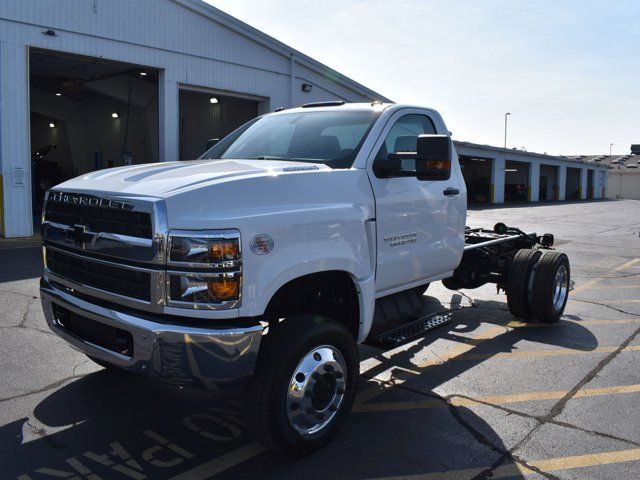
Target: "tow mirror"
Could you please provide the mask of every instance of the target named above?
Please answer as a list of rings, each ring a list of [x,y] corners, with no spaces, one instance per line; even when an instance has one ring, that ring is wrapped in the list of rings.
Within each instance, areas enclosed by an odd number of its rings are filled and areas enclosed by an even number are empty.
[[[213,139],[208,139],[206,143],[206,150],[204,151],[207,151],[214,146],[219,142],[219,138],[211,138]]]
[[[450,178],[451,170],[451,142],[450,137],[446,135],[425,134],[419,136],[417,141],[416,164],[416,176],[418,180],[446,180]]]

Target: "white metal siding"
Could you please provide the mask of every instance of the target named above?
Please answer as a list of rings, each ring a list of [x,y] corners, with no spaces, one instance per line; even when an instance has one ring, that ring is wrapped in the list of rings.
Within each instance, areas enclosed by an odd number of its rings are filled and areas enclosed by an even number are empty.
[[[640,200],[640,171],[623,171],[612,170],[609,172],[608,189],[608,194],[609,198],[616,199],[620,198],[627,199],[633,199]]]
[[[277,105],[289,105],[290,53],[279,48],[264,45],[203,14],[185,6],[194,3],[174,0],[57,0],[23,0],[19,2],[0,2],[0,39],[48,49],[106,58],[175,71],[175,79],[181,83],[205,86],[268,97],[275,97]],[[303,78],[318,86],[315,95],[323,90],[327,92],[322,98],[344,98],[350,101],[365,101],[373,96],[382,97],[366,91],[354,82],[339,81],[331,70],[325,76],[320,64],[315,65],[317,73],[304,66],[310,62],[298,57],[296,66]],[[41,33],[47,29],[54,29],[58,36],[52,37]]]
[[[14,236],[32,236],[31,191],[29,133],[28,80],[27,48],[21,45],[0,40],[0,164],[2,168],[3,199],[1,199],[4,216],[3,234]],[[12,186],[12,175],[16,167],[24,169],[24,186]]]
[[[29,169],[30,165],[27,46],[55,51],[107,59],[160,69],[160,79],[158,89],[159,133],[159,157],[161,161],[178,159],[178,87],[188,85],[264,98],[259,105],[259,114],[281,106],[295,106],[307,102],[340,98],[350,101],[367,101],[372,98],[387,99],[270,37],[202,2],[191,0],[22,0],[18,1],[0,1],[0,136],[4,194],[5,236],[31,235],[32,225]],[[26,187],[11,187],[10,171],[15,166],[24,167]],[[314,85],[312,92],[304,93],[301,89],[302,82]],[[55,36],[45,35],[47,29],[55,30]],[[292,73],[292,56],[295,60]]]

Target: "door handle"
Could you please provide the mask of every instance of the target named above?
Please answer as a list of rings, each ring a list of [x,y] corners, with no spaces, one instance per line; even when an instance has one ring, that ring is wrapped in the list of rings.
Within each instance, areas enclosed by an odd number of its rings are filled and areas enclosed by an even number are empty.
[[[460,192],[460,190],[452,187],[448,187],[442,191],[445,196],[454,196],[459,194]]]

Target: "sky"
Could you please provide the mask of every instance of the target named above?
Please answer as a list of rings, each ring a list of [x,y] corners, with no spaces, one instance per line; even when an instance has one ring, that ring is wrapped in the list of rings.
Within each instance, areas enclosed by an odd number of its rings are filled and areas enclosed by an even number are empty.
[[[442,114],[454,139],[494,145],[504,145],[504,114],[509,111],[507,147],[551,154],[608,154],[611,142],[613,154],[628,154],[632,143],[640,143],[640,1],[636,0],[528,0],[472,0],[450,1],[416,0],[205,0],[210,4],[264,32],[396,102],[422,105],[437,109]]]

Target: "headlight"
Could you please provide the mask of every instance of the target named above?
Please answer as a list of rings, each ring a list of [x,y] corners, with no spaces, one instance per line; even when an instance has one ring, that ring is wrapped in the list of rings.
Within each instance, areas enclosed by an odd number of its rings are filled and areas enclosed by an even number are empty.
[[[170,237],[169,264],[182,263],[202,265],[221,264],[228,262],[233,263],[241,258],[239,235],[234,235],[231,233],[223,232],[219,234],[212,233],[207,236],[189,236],[180,234],[176,235],[172,234]]]
[[[225,230],[223,231],[172,231],[169,237],[169,252],[167,262],[167,299],[170,306],[190,308],[231,308],[237,305],[241,296],[242,276],[242,262],[240,236],[237,230]]]
[[[202,303],[215,303],[230,302],[238,300],[240,295],[241,281],[240,274],[235,273],[225,274],[218,274],[211,276],[204,274],[175,274],[169,273],[169,297],[170,303],[181,302],[187,302],[195,304]]]

